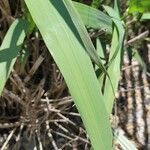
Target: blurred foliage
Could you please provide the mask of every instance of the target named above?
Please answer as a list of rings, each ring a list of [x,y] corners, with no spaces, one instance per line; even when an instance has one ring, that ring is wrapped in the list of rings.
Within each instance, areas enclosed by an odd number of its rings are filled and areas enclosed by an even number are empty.
[[[137,12],[143,13],[144,12],[150,11],[150,0],[130,0],[129,7],[129,11],[130,13]]]
[[[98,8],[99,7],[101,2],[103,1],[101,0],[93,0],[91,6],[92,4],[92,7]]]

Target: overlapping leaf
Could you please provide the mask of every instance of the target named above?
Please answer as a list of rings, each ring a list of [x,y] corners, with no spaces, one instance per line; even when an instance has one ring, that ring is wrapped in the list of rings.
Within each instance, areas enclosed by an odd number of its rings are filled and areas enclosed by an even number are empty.
[[[26,21],[22,20],[15,20],[13,24],[10,27],[6,35],[0,48],[0,70],[1,68],[0,75],[0,95],[2,91],[9,75],[12,69],[17,57],[18,53],[22,46],[25,36],[25,31],[27,28],[27,26]]]
[[[84,4],[79,3],[75,2],[74,3],[74,4],[82,19],[85,25],[85,26],[90,27],[94,29],[100,29],[105,30],[106,33],[111,34],[112,34],[112,21],[110,17],[99,10],[91,7]]]
[[[112,18],[113,21],[115,25],[113,35],[111,47],[110,51],[109,62],[108,69],[108,73],[111,79],[113,87],[113,90],[111,85],[106,77],[105,89],[104,92],[104,96],[108,112],[111,113],[115,97],[115,95],[114,95],[117,91],[118,87],[118,83],[120,78],[120,68],[122,60],[123,50],[122,52],[122,47],[124,39],[124,28],[118,13],[114,10],[111,8],[107,6],[105,6],[105,8],[108,13]]]

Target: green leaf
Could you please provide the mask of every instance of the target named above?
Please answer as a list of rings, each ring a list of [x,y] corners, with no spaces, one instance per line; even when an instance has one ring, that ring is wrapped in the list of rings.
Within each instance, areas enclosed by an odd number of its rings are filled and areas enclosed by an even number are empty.
[[[27,60],[29,56],[29,49],[27,48],[23,48],[21,52],[19,54],[18,59],[21,66],[20,66],[22,70],[23,70],[26,64]]]
[[[135,144],[128,139],[127,138],[124,134],[122,129],[117,129],[114,133],[117,143],[119,143],[120,144],[122,149],[125,150],[137,150],[137,149],[135,145]]]
[[[143,59],[140,55],[138,51],[133,49],[132,52],[132,57],[140,64],[143,69],[143,70],[146,74],[147,71],[147,67],[146,64]]]
[[[80,3],[74,2],[74,4],[82,19],[84,23],[87,27],[90,27],[94,29],[101,29],[105,30],[106,33],[111,34],[112,34],[112,21],[110,17],[97,9],[91,7]]]
[[[107,76],[104,90],[104,97],[106,102],[107,110],[109,114],[111,113],[115,97],[115,93],[117,92],[119,79],[120,79],[120,69],[122,62],[122,58],[123,54],[122,47],[124,39],[124,35],[125,33],[123,25],[119,16],[118,11],[117,12],[113,9],[107,6],[104,6],[104,7],[110,16],[111,16],[114,23],[115,24],[114,29],[112,41],[109,58],[108,73],[110,77],[112,84],[112,86],[110,83]],[[113,85],[113,90],[112,88]]]
[[[141,20],[149,20],[150,18],[150,13],[143,13],[142,18],[141,16]]]
[[[120,5],[120,4],[119,0],[114,0],[114,9],[120,17],[120,10],[118,6]]]
[[[112,21],[110,17],[99,10],[91,7],[87,5],[77,2],[73,2],[77,10],[80,15],[85,26],[89,27],[87,28],[92,28],[96,30],[98,29],[102,29],[104,31],[108,34],[112,34]],[[24,15],[26,20],[27,19],[30,24],[29,28],[28,29],[29,34],[31,32],[32,32],[35,27],[35,24],[30,14],[27,9],[25,3],[24,5],[24,1],[21,1],[22,6],[24,10]]]
[[[25,36],[25,30],[27,29],[27,25],[26,21],[19,19],[21,20],[15,20],[11,26],[10,27],[6,35],[0,48],[0,69],[1,67],[0,76],[0,96],[3,89],[11,71],[16,60],[18,53],[22,46]]]
[[[97,53],[99,56],[99,57],[103,59],[102,62],[104,62],[105,57],[105,53],[103,48],[102,45],[102,44],[99,38],[97,38],[96,41],[96,47]]]
[[[115,0],[115,10],[107,6],[104,7],[109,15],[111,16],[115,26],[114,27],[112,42],[110,52],[109,59],[108,74],[109,74],[111,79],[112,84],[112,86],[108,80],[108,77],[106,77],[106,79],[104,91],[104,97],[106,101],[107,110],[110,114],[111,113],[115,97],[114,92],[116,93],[118,89],[118,84],[120,77],[121,68],[122,64],[123,50],[122,46],[123,46],[125,30],[123,26],[123,24],[119,16],[120,16],[119,13],[118,8],[117,1]],[[133,150],[137,150],[133,143],[128,140],[121,132],[121,130],[115,129],[114,133],[115,139],[121,146],[122,149],[125,150],[129,150],[129,149]],[[113,85],[113,90],[112,88]],[[139,57],[138,58],[139,60]]]
[[[148,0],[130,0],[129,7],[129,12],[131,13],[135,12],[139,12],[144,13],[142,12],[150,11],[150,1]]]
[[[113,88],[110,77],[107,71],[100,58],[93,45],[91,41],[90,37],[89,37],[85,27],[84,26],[84,25],[79,15],[74,7],[70,7],[70,4],[68,0],[64,0],[65,2],[73,22],[77,28],[78,32],[80,36],[84,46],[85,46],[85,49],[95,64],[99,67],[102,72],[102,73],[106,74],[112,87],[112,90]],[[102,74],[101,75],[102,77]]]
[[[105,64],[106,63],[105,56],[105,51],[102,46],[102,44],[100,40],[100,39],[97,38],[96,41],[96,49],[99,56],[102,60],[102,63]],[[96,67],[95,68],[97,77],[100,83],[101,88],[102,90],[104,80],[105,78],[105,74],[101,75],[102,74],[102,70],[96,65]]]
[[[28,21],[30,25],[29,27],[28,25],[28,29],[26,34],[31,34],[35,28],[36,27],[34,22],[31,16],[25,3],[24,0],[21,0],[21,6],[23,10],[24,16],[23,14],[24,19]]]
[[[85,30],[83,23],[80,23],[80,28],[77,28],[77,26],[80,21],[80,19],[75,23],[73,16],[78,19],[78,15],[75,10],[71,1],[69,0],[39,0],[37,4],[37,0],[25,0],[25,1],[33,19],[39,29],[44,40],[50,52],[57,64],[64,77],[76,105],[81,115],[83,121],[91,140],[93,146],[95,150],[103,149],[110,150],[112,146],[112,134],[109,122],[109,117],[107,112],[105,106],[102,94],[99,88],[99,84],[97,79],[90,59],[85,50],[89,45],[84,46],[83,37],[86,41],[86,33],[81,36],[82,32],[78,33]]]

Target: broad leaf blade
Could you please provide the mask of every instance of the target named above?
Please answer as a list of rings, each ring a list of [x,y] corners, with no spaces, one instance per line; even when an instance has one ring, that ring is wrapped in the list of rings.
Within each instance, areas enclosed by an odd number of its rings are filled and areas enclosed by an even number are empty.
[[[80,113],[93,145],[94,149],[97,150],[101,149],[110,150],[112,145],[112,136],[107,113],[105,107],[105,105],[102,99],[102,94],[100,93],[99,86],[92,64],[89,57],[85,51],[86,50],[76,26],[72,20],[68,12],[69,12],[65,2],[61,0],[38,0],[38,4],[36,0],[25,0],[26,3],[32,16],[34,21],[39,29],[46,44],[49,50],[61,71],[70,90],[71,94]],[[79,27],[83,29],[83,26]]]
[[[0,75],[0,95],[2,91],[10,73],[16,60],[19,50],[20,50],[24,40],[25,36],[25,31],[27,28],[27,26],[26,21],[22,20],[15,20],[11,26],[10,27],[6,35],[0,48],[0,70],[1,68]]]

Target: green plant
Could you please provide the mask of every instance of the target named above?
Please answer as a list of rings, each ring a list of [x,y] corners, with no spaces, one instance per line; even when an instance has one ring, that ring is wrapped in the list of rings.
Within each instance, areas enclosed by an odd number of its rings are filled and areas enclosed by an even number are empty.
[[[22,47],[25,36],[25,30],[27,35],[32,32],[34,28],[38,28],[46,45],[63,75],[67,84],[74,101],[80,113],[86,129],[89,135],[92,145],[95,150],[108,150],[112,149],[113,143],[113,136],[111,126],[109,120],[115,98],[115,94],[117,90],[120,73],[120,69],[122,62],[123,49],[122,48],[125,33],[118,9],[117,3],[115,3],[115,9],[105,6],[103,7],[109,15],[107,15],[94,8],[77,3],[73,3],[68,0],[38,0],[38,4],[36,0],[25,0],[25,2],[29,11],[25,8],[25,19],[15,20],[8,31],[2,44],[0,50],[0,68],[2,68],[0,75],[0,95],[2,91],[15,62],[19,51]],[[102,61],[101,56],[106,60],[104,53],[107,50],[101,46],[99,41],[97,38],[97,51],[96,51],[86,30],[85,26],[94,28],[95,30],[104,29],[107,34],[113,34],[112,38],[111,49],[108,60],[106,64]],[[93,64],[97,66],[97,69],[100,73],[97,80]],[[96,7],[98,7],[100,1],[93,1],[93,6],[95,2],[97,2]],[[103,86],[104,90],[103,91],[99,88]],[[99,85],[99,83],[104,83],[104,85]],[[26,26],[28,21],[28,27]],[[115,136],[117,137],[116,131]],[[80,12],[81,18],[79,15]]]
[[[20,19],[19,21],[17,18],[11,26],[6,35],[0,48],[0,66],[1,70],[0,77],[0,95],[8,78],[15,62],[17,58],[19,50],[21,50],[24,40],[25,36],[25,32],[27,29],[27,22],[24,20]]]
[[[129,11],[132,12],[141,12],[142,13],[146,11],[150,11],[150,1],[148,0],[139,0],[141,1],[137,0],[131,0],[129,4]]]

